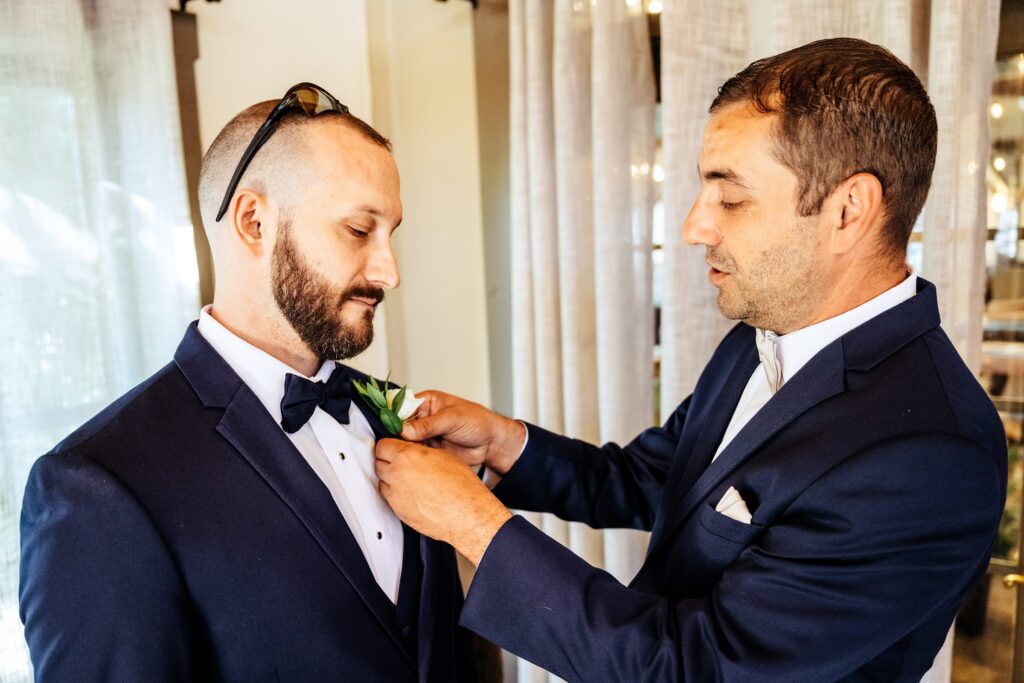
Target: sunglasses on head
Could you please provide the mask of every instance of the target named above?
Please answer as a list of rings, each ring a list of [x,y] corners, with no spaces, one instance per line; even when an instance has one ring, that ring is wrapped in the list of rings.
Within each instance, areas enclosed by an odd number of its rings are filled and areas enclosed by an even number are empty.
[[[293,111],[298,111],[308,116],[314,116],[326,112],[349,113],[349,109],[321,87],[312,83],[304,82],[293,86],[289,89],[258,130],[242,156],[231,178],[216,217],[216,221],[220,220],[226,211],[242,176],[259,149],[271,136],[282,118]]]

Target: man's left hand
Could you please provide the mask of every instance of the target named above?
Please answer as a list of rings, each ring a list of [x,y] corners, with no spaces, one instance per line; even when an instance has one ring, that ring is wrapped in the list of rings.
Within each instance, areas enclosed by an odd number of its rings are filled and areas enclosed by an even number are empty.
[[[491,539],[512,515],[469,468],[455,456],[445,451],[395,439],[382,439],[376,446],[376,472],[379,479],[381,494],[401,520],[424,535],[447,542],[477,566]]]

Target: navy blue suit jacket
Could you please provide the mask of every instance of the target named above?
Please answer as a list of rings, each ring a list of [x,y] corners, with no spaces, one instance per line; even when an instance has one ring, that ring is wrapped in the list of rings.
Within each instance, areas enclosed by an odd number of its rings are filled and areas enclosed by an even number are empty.
[[[985,571],[1004,501],[1007,469],[1005,434],[996,411],[939,326],[934,286],[921,280],[917,296],[871,320],[826,347],[793,376],[704,471],[691,472],[715,452],[749,377],[758,363],[753,328],[739,324],[723,340],[689,398],[660,427],[647,430],[624,448],[610,443],[600,448],[531,426],[528,447],[495,491],[506,504],[517,509],[547,511],[597,527],[628,527],[654,531],[645,564],[629,587],[591,566],[516,516],[503,526],[483,556],[460,622],[501,646],[571,681],[917,681],[930,666],[965,594]],[[753,515],[746,525],[714,511],[729,486],[739,489]]]
[[[46,681],[449,681],[475,678],[469,634],[456,626],[462,595],[452,548],[419,536],[407,538],[405,564],[422,562],[417,625],[400,624],[395,607],[379,587],[329,491],[249,389],[191,325],[172,362],[96,417],[34,464],[22,510],[21,612],[37,678]],[[382,429],[370,411],[364,410],[380,437]]]

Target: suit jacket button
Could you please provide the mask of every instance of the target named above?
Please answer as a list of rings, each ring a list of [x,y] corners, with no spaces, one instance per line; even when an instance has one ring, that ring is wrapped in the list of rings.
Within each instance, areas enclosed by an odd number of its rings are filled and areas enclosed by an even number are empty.
[[[413,632],[412,627],[407,625],[402,627],[401,632],[402,636],[407,638],[411,636]]]

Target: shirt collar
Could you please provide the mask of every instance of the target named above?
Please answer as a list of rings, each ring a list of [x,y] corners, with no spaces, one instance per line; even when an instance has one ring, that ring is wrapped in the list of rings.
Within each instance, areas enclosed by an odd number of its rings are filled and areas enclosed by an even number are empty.
[[[287,374],[293,374],[314,381],[326,381],[334,370],[336,363],[332,360],[325,361],[313,377],[306,377],[286,364],[235,335],[211,315],[211,306],[207,306],[202,309],[198,324],[198,331],[258,398],[276,422],[281,421],[281,410],[280,405],[284,395],[284,382]]]
[[[770,332],[763,332],[766,336],[772,339],[777,345],[781,362],[783,384],[790,379],[818,352],[840,337],[878,315],[910,299],[916,294],[917,274],[910,268],[909,275],[905,280],[868,301],[852,309],[834,317],[781,336]]]

